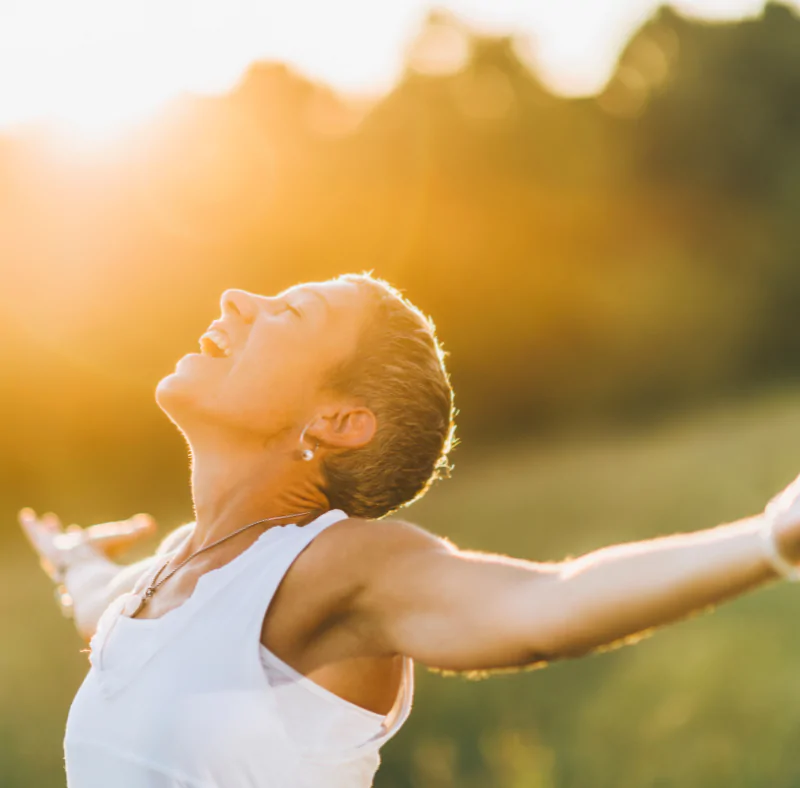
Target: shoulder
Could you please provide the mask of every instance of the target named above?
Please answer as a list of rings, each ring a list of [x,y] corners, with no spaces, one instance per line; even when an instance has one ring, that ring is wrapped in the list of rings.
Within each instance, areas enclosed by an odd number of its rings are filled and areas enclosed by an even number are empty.
[[[305,613],[315,620],[338,618],[352,610],[358,599],[363,599],[364,594],[391,583],[391,578],[399,573],[408,577],[423,563],[422,556],[454,550],[449,542],[412,523],[393,519],[371,520],[356,518],[349,518],[335,523],[320,533],[298,557],[282,582],[278,592],[282,598],[302,599]]]
[[[340,521],[326,531],[331,535],[335,531],[337,539],[343,543],[361,546],[366,549],[391,546],[405,548],[439,547],[450,544],[448,540],[432,533],[418,525],[402,519],[389,518],[377,520],[351,517]]]
[[[262,641],[270,647],[277,647],[288,653],[298,643],[308,643],[318,638],[329,639],[335,631],[361,655],[363,648],[364,626],[371,626],[370,620],[363,616],[376,606],[371,600],[392,595],[391,589],[404,585],[397,578],[410,579],[424,562],[423,556],[452,549],[447,541],[408,521],[392,519],[373,520],[349,518],[336,522],[317,535],[295,560],[278,588],[275,602],[266,615]],[[354,635],[359,645],[351,645]]]
[[[318,537],[327,559],[333,559],[334,565],[341,566],[352,582],[357,582],[376,573],[383,573],[388,564],[397,565],[408,559],[419,559],[422,555],[446,552],[453,552],[457,549],[450,541],[406,520],[390,519],[373,520],[357,518],[348,518],[327,529]]]
[[[156,555],[164,555],[176,549],[193,531],[195,526],[195,522],[191,522],[177,528],[168,534],[161,542],[156,550]]]

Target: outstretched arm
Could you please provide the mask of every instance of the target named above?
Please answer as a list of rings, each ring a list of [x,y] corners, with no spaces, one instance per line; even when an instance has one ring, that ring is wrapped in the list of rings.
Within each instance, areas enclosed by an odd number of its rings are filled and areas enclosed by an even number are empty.
[[[156,525],[149,516],[139,515],[124,521],[101,524],[84,529],[73,527],[64,532],[58,519],[52,513],[39,518],[31,509],[25,509],[20,514],[20,524],[40,558],[42,567],[56,583],[62,583],[71,599],[71,613],[79,633],[87,642],[94,633],[98,620],[109,603],[122,594],[132,590],[141,576],[153,570],[159,556],[174,549],[194,526],[190,523],[175,530],[165,538],[154,555],[131,565],[122,565],[110,560],[142,538],[152,535]]]
[[[432,667],[456,671],[468,671],[510,668],[581,655],[617,643],[731,598],[777,578],[779,562],[800,563],[800,483],[795,483],[761,516],[699,532],[610,547],[562,563],[540,564],[497,555],[465,552],[411,525],[392,523],[372,524],[385,530],[372,541],[384,543],[372,557],[365,582],[353,605],[353,614],[378,653],[404,653]]]

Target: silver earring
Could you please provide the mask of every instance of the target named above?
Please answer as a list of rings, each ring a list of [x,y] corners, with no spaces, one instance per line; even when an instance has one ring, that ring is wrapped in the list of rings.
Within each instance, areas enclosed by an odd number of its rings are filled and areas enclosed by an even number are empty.
[[[309,462],[313,460],[315,455],[315,449],[319,447],[319,442],[317,441],[314,449],[306,448],[301,451],[301,457],[303,461]],[[299,441],[301,445],[304,443],[306,432],[308,428],[308,425],[305,426],[301,434]]]

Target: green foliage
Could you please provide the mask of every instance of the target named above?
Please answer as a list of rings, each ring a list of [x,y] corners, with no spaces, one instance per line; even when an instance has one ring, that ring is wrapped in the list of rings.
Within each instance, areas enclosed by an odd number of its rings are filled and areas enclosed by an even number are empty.
[[[800,638],[796,625],[797,589],[788,586],[766,590],[655,634],[637,645],[528,673],[497,676],[478,682],[442,677],[420,670],[417,703],[411,722],[385,752],[378,788],[533,788],[689,788],[795,786],[800,780],[800,768],[792,754],[800,719],[800,684],[794,679]],[[800,428],[800,399],[785,393],[685,416],[640,433],[504,448],[489,456],[469,456],[457,465],[454,477],[408,513],[410,518],[452,538],[458,545],[543,560],[559,559],[613,543],[702,528],[751,514],[796,474]]]
[[[796,624],[797,590],[789,586],[767,590],[659,633],[638,645],[537,671],[475,681],[442,677],[419,668],[416,704],[410,722],[386,748],[376,788],[728,788],[792,788],[800,779],[794,744],[800,720],[800,686],[795,677],[800,638]],[[797,472],[800,437],[800,396],[790,392],[692,414],[643,431],[510,446],[490,454],[465,444],[460,450],[455,474],[409,511],[408,517],[464,546],[539,560],[554,560],[612,543],[701,528],[754,513]],[[26,546],[15,538],[0,556],[0,572],[5,592],[0,597],[0,621],[5,638],[0,660],[0,784],[7,788],[61,785],[61,740],[68,704],[87,666],[79,641],[61,618]]]
[[[181,101],[155,126],[116,149],[66,151],[34,135],[0,141],[0,329],[4,338],[0,399],[3,416],[0,553],[0,785],[59,785],[65,710],[87,662],[11,524],[18,507],[51,508],[85,524],[150,510],[168,528],[190,516],[183,448],[152,403],[153,386],[194,343],[215,314],[219,292],[232,285],[269,293],[295,282],[368,268],[398,285],[435,318],[450,356],[461,420],[456,477],[413,510],[412,516],[466,546],[554,559],[612,542],[702,526],[752,511],[795,473],[800,411],[788,398],[723,409],[700,421],[635,437],[528,445],[544,428],[631,421],[796,375],[800,185],[800,20],[788,6],[770,3],[760,17],[736,24],[703,23],[664,8],[632,38],[607,89],[595,99],[567,100],[550,95],[520,57],[516,40],[474,34],[445,13],[436,15],[413,47],[400,85],[366,109],[273,63],[255,66],[238,88],[225,98]],[[765,592],[628,649],[535,673],[474,683],[423,675],[414,721],[387,750],[380,788],[655,787],[787,788],[800,782],[790,744],[800,722],[792,656],[798,645],[790,590]],[[518,445],[484,452],[512,436]]]
[[[745,383],[795,376],[798,342],[793,322],[800,290],[797,222],[800,122],[795,98],[800,80],[800,22],[788,7],[770,4],[761,17],[737,24],[704,24],[663,9],[633,37],[607,90],[596,99],[569,100],[551,96],[520,57],[518,41],[476,34],[445,14],[436,14],[411,50],[406,74],[393,91],[370,107],[359,106],[274,64],[257,65],[228,97],[177,103],[149,132],[109,150],[64,150],[35,136],[0,141],[0,327],[15,340],[4,348],[12,374],[2,382],[0,402],[15,417],[10,440],[36,473],[37,440],[74,442],[71,425],[119,423],[118,406],[132,425],[144,423],[153,384],[209,323],[221,289],[234,284],[267,293],[301,280],[368,268],[402,287],[435,318],[450,355],[464,435],[493,438],[584,418],[621,418],[734,389]],[[108,429],[80,438],[103,471],[114,452]],[[424,53],[428,42],[455,53],[444,65]],[[64,394],[56,408],[43,393],[54,385]]]

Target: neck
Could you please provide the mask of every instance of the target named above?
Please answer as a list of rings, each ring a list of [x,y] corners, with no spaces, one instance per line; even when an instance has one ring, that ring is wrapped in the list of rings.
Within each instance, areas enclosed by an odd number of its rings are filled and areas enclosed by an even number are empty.
[[[192,465],[191,478],[196,524],[191,541],[191,549],[198,549],[226,536],[248,524],[263,519],[308,512],[315,514],[295,518],[299,522],[305,522],[329,508],[328,501],[309,468],[295,457],[292,451],[281,445],[265,446],[263,440],[233,443],[229,440],[206,440],[201,443],[190,442]],[[291,523],[294,519],[288,518],[267,522],[252,529],[255,536],[268,528]]]

